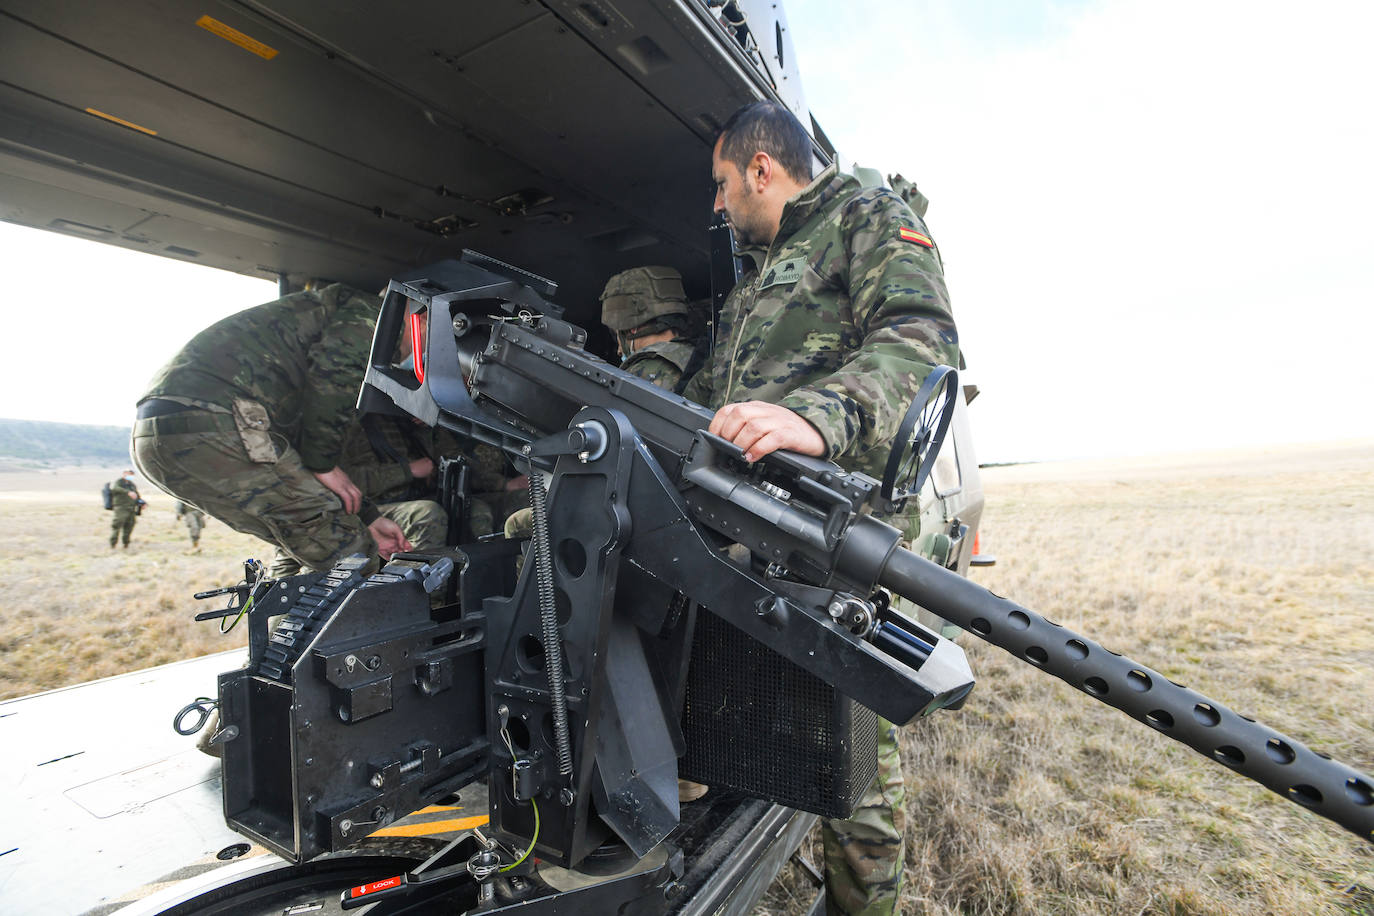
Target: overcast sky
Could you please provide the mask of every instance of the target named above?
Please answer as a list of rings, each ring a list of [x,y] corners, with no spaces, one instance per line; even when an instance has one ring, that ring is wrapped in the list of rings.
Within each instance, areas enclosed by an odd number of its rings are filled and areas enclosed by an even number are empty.
[[[906,0],[899,2],[792,0],[787,6],[810,107],[841,152],[858,161],[913,178],[931,200],[928,223],[942,251],[969,371],[983,392],[971,412],[981,460],[1127,454],[1374,435],[1374,270],[1370,222],[1374,209],[1374,119],[1369,117],[1374,4],[1335,2],[1112,0],[1055,3]]]
[[[861,163],[914,178],[932,201],[927,220],[944,257],[969,371],[983,392],[971,411],[981,461],[1120,455],[1373,436],[1374,285],[1368,224],[1374,209],[1374,125],[1370,116],[1372,5],[1349,2],[1110,0],[1037,4],[1031,0],[791,0],[786,6],[812,111],[843,154]],[[125,425],[151,374],[195,331],[224,315],[276,296],[271,283],[0,223],[0,259],[10,304],[30,333],[0,365],[0,417]]]

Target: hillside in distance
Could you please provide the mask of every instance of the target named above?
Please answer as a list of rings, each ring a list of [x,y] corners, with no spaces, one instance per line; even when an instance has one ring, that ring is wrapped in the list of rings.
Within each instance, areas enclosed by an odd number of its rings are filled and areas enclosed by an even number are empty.
[[[11,419],[0,419],[0,470],[90,464],[107,465],[128,464],[130,427],[87,425]]]

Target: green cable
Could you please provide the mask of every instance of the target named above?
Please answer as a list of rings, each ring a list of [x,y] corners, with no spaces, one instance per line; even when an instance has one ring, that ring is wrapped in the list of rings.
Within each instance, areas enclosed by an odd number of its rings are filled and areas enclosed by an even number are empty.
[[[220,633],[225,634],[231,631],[239,622],[253,605],[253,598],[250,594],[244,605],[240,609],[239,614],[225,627],[223,617],[220,622]]]
[[[503,866],[498,870],[501,872],[506,872],[513,869],[521,864],[530,854],[533,850],[538,839],[540,828],[540,819],[537,804],[532,797],[530,801],[534,811],[535,826],[534,833],[529,846],[520,857],[509,865]]]

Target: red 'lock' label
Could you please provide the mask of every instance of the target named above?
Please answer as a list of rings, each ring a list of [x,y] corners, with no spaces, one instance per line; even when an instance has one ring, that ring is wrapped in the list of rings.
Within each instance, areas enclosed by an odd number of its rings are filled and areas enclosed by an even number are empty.
[[[402,882],[402,876],[396,876],[384,880],[355,887],[350,889],[350,898],[354,899],[368,895],[377,892],[395,887],[400,886]]]

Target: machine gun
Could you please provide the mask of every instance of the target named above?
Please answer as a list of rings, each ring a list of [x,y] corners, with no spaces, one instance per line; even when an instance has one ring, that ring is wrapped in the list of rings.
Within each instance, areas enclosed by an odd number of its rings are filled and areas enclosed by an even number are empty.
[[[617,847],[639,865],[599,890],[598,908],[656,896],[658,911],[683,866],[671,839],[681,816],[675,785],[679,774],[828,816],[847,815],[874,774],[874,712],[899,723],[963,704],[974,684],[961,648],[896,612],[889,594],[905,597],[1353,832],[1374,840],[1374,789],[1369,778],[904,549],[900,532],[877,518],[915,493],[943,432],[954,374],[939,373],[919,395],[883,482],[784,451],[750,465],[735,446],[707,433],[710,411],[614,368],[583,350],[585,335],[546,301],[553,285],[494,262],[448,262],[387,288],[360,406],[396,410],[502,448],[530,473],[534,528],[524,568],[516,574],[517,541],[487,540],[435,555],[400,555],[371,577],[353,560],[331,571],[279,580],[250,613],[250,663],[220,678],[221,725],[237,734],[224,747],[225,812],[230,824],[295,862],[348,847],[373,830],[487,776],[492,830],[525,857],[507,862],[485,838],[451,871],[400,879],[375,893],[414,894],[466,875],[482,884],[478,907],[494,911],[497,869],[529,869],[529,854],[564,867],[583,865]],[[530,906],[559,892],[545,888],[515,902]],[[269,636],[267,615],[287,614]]]

